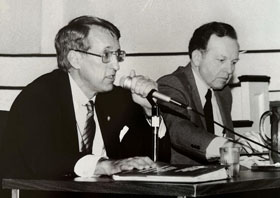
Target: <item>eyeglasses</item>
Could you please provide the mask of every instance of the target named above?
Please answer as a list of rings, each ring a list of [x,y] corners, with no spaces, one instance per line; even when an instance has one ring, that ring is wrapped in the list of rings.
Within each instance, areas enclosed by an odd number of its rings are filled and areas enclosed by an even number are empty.
[[[106,51],[102,54],[97,54],[81,50],[75,49],[69,49],[71,50],[79,52],[86,54],[95,56],[100,57],[102,58],[102,62],[104,63],[108,63],[111,62],[111,59],[114,54],[117,58],[118,62],[120,62],[124,61],[125,55],[126,57],[126,52],[122,50],[112,51]]]

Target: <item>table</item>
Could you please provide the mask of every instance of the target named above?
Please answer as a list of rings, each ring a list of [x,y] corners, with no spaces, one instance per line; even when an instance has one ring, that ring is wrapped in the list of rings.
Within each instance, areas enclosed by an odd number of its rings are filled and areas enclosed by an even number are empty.
[[[55,180],[23,179],[3,179],[2,185],[4,189],[12,189],[12,198],[19,198],[19,194],[20,190],[51,191],[83,192],[102,193],[131,194],[154,195],[174,196],[181,197],[201,197],[217,195],[222,195],[230,193],[237,193],[251,191],[263,190],[280,188],[280,172],[254,172],[250,170],[244,170],[240,172],[240,177],[228,180],[224,180],[200,183],[181,183],[147,182],[136,182],[114,181],[110,177],[100,178],[89,178],[91,179],[80,178]]]

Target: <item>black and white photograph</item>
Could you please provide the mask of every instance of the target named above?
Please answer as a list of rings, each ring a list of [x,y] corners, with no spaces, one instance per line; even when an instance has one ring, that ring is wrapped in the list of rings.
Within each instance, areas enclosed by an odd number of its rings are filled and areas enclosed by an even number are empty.
[[[264,198],[280,196],[280,0],[0,0],[0,186],[0,198],[154,198],[158,197],[175,198],[203,197],[216,198]]]

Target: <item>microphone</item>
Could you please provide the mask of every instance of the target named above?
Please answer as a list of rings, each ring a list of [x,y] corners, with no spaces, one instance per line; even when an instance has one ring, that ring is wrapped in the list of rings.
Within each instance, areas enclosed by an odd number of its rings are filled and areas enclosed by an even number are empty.
[[[166,95],[161,93],[154,89],[153,89],[149,92],[148,96],[150,95],[154,98],[162,101],[174,104],[183,108],[189,108],[187,109],[191,108],[185,104],[182,103],[177,101]],[[128,76],[126,77],[122,77],[120,80],[120,86],[126,89],[127,89],[131,90],[132,82],[132,78]]]

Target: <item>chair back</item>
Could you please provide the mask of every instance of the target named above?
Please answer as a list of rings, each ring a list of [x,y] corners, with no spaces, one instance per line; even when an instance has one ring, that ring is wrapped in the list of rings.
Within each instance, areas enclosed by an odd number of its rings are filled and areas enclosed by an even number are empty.
[[[2,189],[2,175],[1,177],[2,168],[1,163],[2,157],[1,148],[3,131],[5,130],[8,117],[8,113],[9,113],[8,111],[0,110],[0,182],[1,180],[0,187],[0,197],[2,198],[6,198],[10,197],[10,193],[9,190],[6,190]]]
[[[2,136],[3,132],[5,129],[8,117],[8,113],[9,113],[8,111],[0,110],[0,148],[1,146]]]

